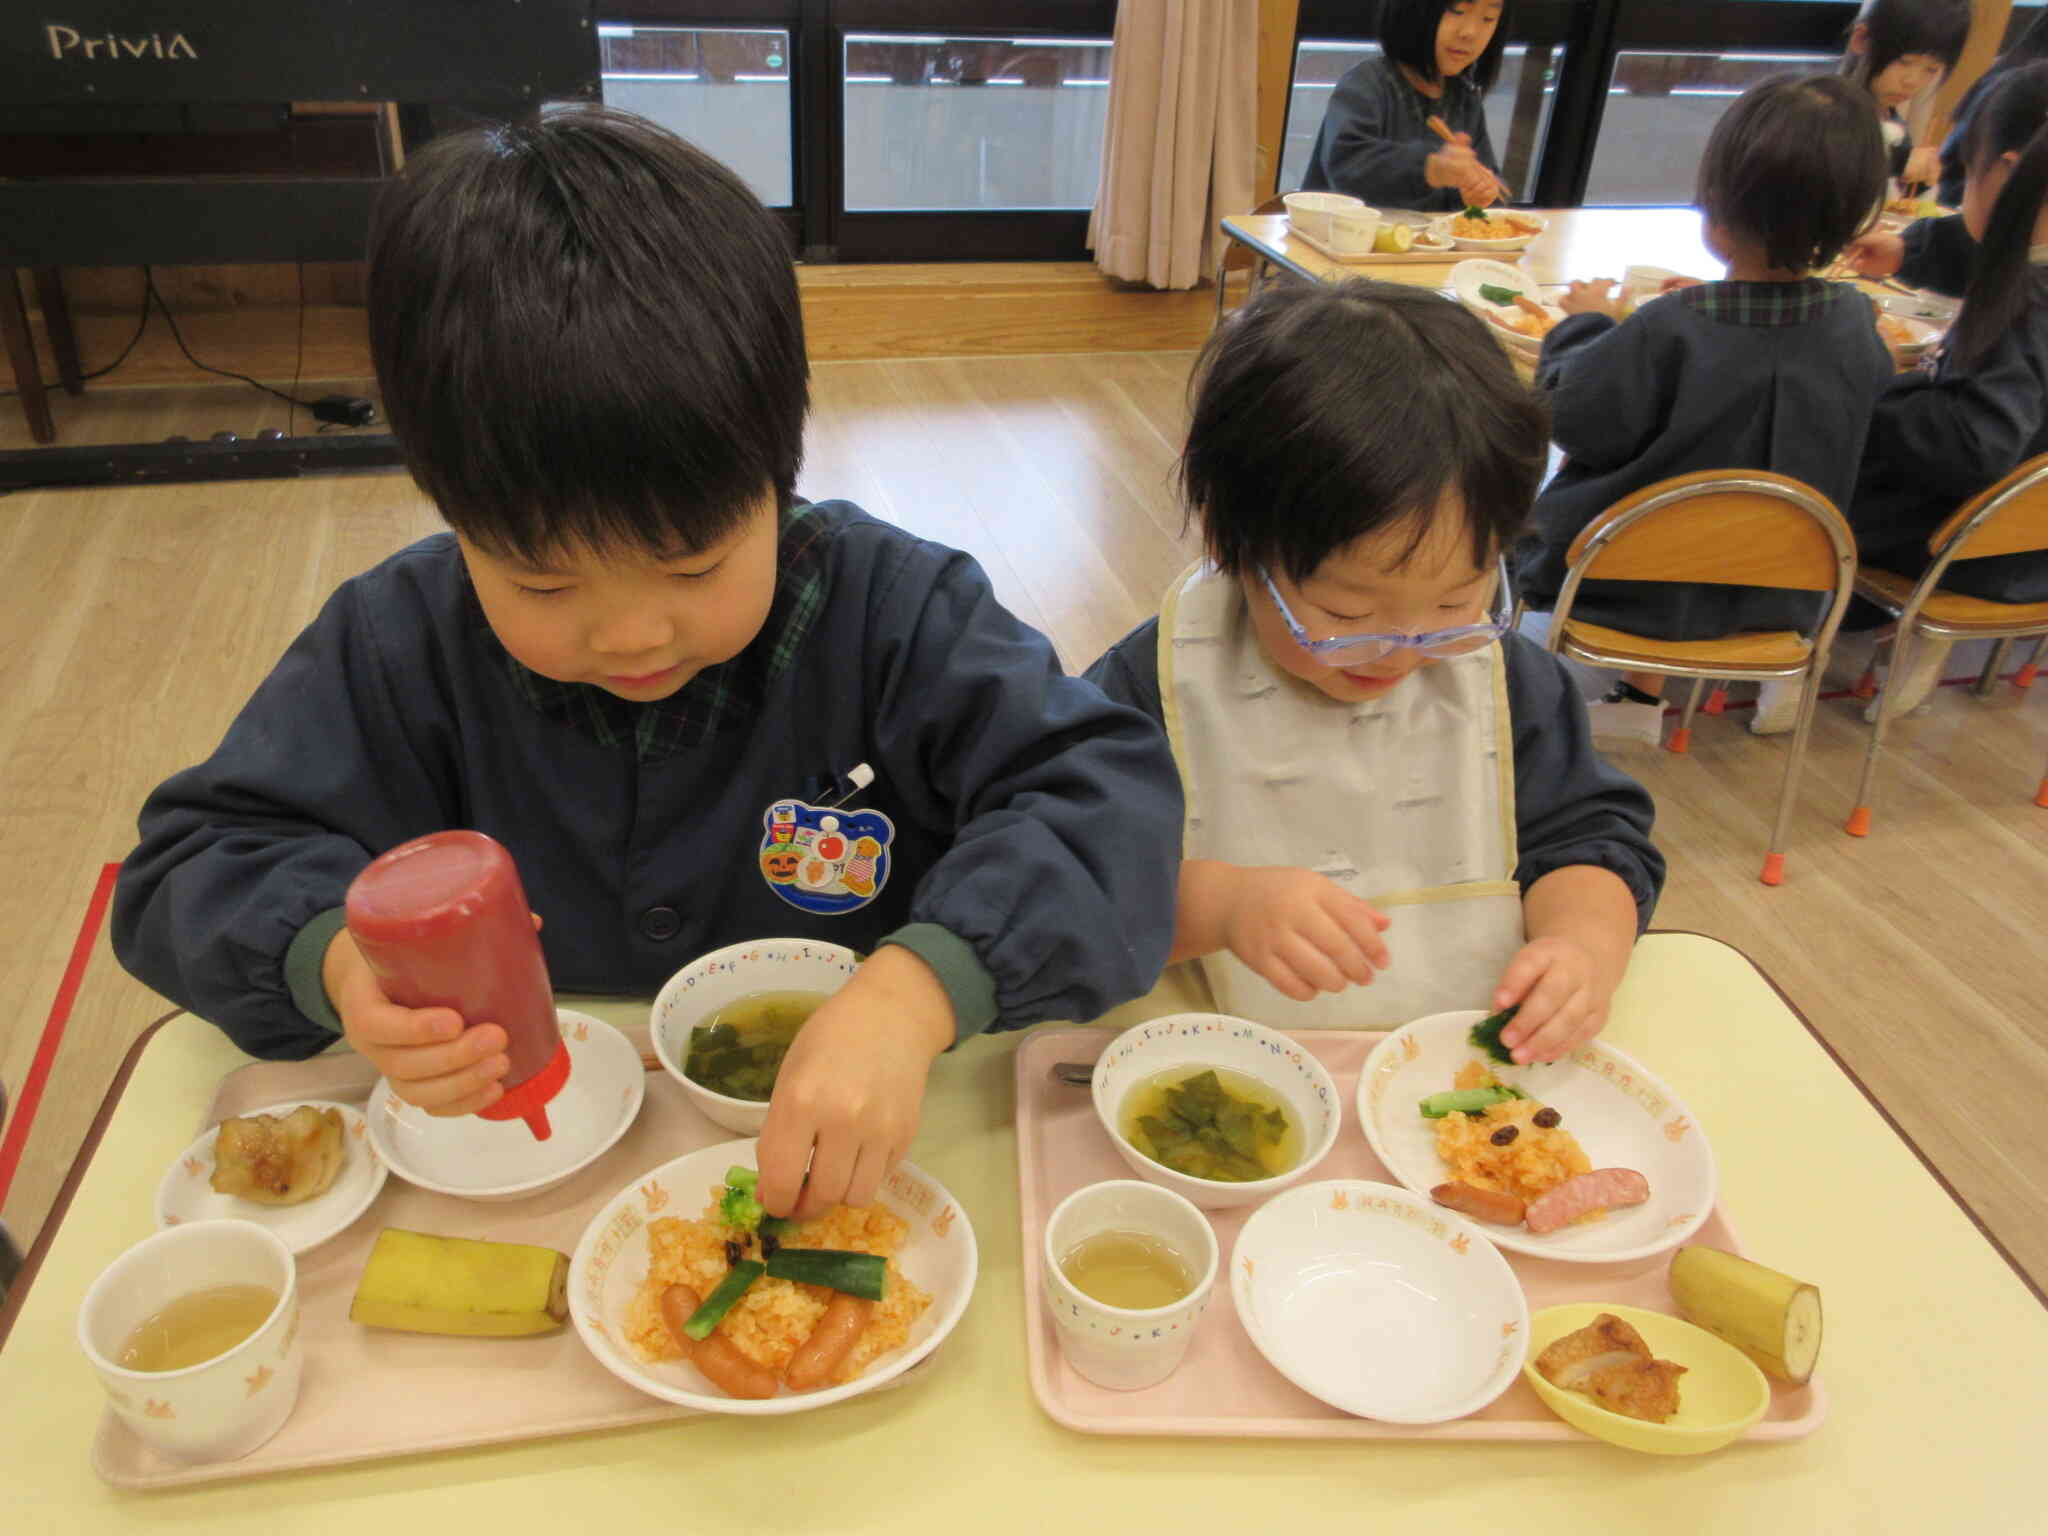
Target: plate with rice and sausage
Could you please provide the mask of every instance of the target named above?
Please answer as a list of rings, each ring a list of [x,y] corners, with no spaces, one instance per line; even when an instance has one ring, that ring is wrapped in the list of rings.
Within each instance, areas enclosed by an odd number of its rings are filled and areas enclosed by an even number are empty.
[[[699,1149],[643,1174],[596,1213],[572,1256],[569,1281],[570,1317],[593,1356],[622,1380],[658,1398],[707,1411],[759,1415],[800,1411],[862,1394],[902,1375],[936,1348],[964,1313],[979,1267],[972,1223],[942,1184],[907,1161],[893,1168],[870,1205],[836,1207],[813,1222],[777,1223],[752,1199],[757,1140],[750,1138]]]
[[[1390,1033],[1370,1053],[1358,1078],[1357,1113],[1369,1143],[1398,1183],[1468,1218],[1498,1247],[1565,1262],[1608,1263],[1643,1259],[1682,1244],[1709,1217],[1718,1191],[1714,1158],[1703,1129],[1670,1089],[1627,1054],[1597,1038],[1553,1064],[1502,1062],[1485,1042],[1502,1016],[1469,1009],[1420,1018]]]

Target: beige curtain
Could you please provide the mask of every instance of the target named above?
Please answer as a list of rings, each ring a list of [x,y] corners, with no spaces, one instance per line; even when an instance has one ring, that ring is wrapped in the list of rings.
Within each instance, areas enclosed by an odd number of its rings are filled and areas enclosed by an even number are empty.
[[[1212,268],[1217,220],[1253,207],[1256,158],[1257,0],[1118,0],[1101,179],[1088,237],[1098,266],[1111,276],[1167,289],[1190,289]]]

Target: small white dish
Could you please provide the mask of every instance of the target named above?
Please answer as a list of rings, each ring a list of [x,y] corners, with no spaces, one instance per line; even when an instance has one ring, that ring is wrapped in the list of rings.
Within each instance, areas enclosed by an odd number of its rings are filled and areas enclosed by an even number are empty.
[[[271,1231],[295,1254],[304,1254],[349,1227],[365,1212],[384,1187],[389,1170],[368,1138],[366,1116],[354,1106],[325,1100],[290,1100],[247,1112],[282,1116],[301,1106],[339,1111],[344,1124],[346,1159],[328,1190],[295,1206],[272,1206],[214,1191],[210,1184],[219,1125],[210,1128],[192,1143],[164,1174],[156,1193],[155,1214],[159,1230],[198,1221],[232,1219],[254,1223]]]
[[[1563,313],[1543,292],[1541,286],[1523,269],[1499,261],[1475,258],[1459,262],[1449,273],[1450,290],[1463,305],[1488,323],[1496,336],[1509,347],[1534,359],[1541,352],[1542,338],[1514,329],[1509,322],[1521,312],[1517,307],[1494,304],[1479,291],[1487,285],[1516,291],[1540,303],[1553,322],[1563,320]]]
[[[1578,1263],[1620,1263],[1661,1254],[1688,1239],[1710,1215],[1717,1195],[1716,1165],[1705,1134],[1672,1092],[1631,1057],[1597,1038],[1555,1064],[1492,1065],[1498,1078],[1559,1111],[1595,1168],[1628,1167],[1643,1174],[1651,1188],[1648,1202],[1540,1236],[1523,1228],[1476,1221],[1474,1227],[1502,1249],[1538,1257]],[[1460,1066],[1485,1057],[1467,1038],[1471,1027],[1488,1015],[1479,1009],[1424,1016],[1390,1033],[1369,1054],[1358,1079],[1357,1112],[1367,1140],[1394,1177],[1423,1200],[1451,1174],[1436,1152],[1435,1122],[1418,1113],[1421,1099],[1450,1088]]]
[[[718,1126],[742,1135],[756,1135],[765,1123],[769,1104],[720,1094],[689,1077],[684,1070],[692,1030],[716,1012],[748,996],[771,991],[803,991],[831,995],[847,982],[862,961],[852,949],[824,942],[793,939],[759,939],[731,945],[705,955],[680,970],[663,985],[652,1008],[650,1036],[656,1056],[701,1113]]]
[[[569,1301],[573,1323],[592,1356],[621,1380],[657,1398],[706,1411],[744,1415],[776,1415],[805,1411],[861,1395],[904,1373],[935,1350],[962,1317],[978,1275],[978,1251],[971,1221],[943,1185],[911,1163],[899,1162],[886,1178],[874,1201],[909,1222],[909,1235],[894,1257],[903,1274],[933,1297],[902,1348],[875,1360],[861,1376],[841,1385],[804,1392],[783,1391],[768,1399],[735,1399],[713,1386],[687,1361],[644,1361],[624,1336],[627,1309],[645,1280],[649,1262],[648,1223],[661,1216],[697,1219],[731,1166],[756,1166],[757,1142],[750,1138],[704,1147],[639,1176],[593,1215],[571,1257]]]
[[[1274,1198],[1248,1218],[1231,1256],[1232,1299],[1247,1334],[1274,1368],[1308,1393],[1351,1414],[1392,1423],[1426,1424],[1464,1417],[1486,1406],[1515,1379],[1526,1353],[1530,1317],[1521,1287],[1501,1254],[1470,1223],[1402,1189],[1364,1180],[1331,1180],[1300,1186]]]
[[[1446,226],[1457,249],[1465,250],[1503,252],[1518,252],[1523,250],[1547,228],[1547,219],[1540,215],[1516,209],[1498,211],[1488,210],[1490,217],[1497,219],[1511,218],[1521,224],[1535,226],[1524,233],[1496,238],[1473,237],[1457,234],[1454,225],[1455,219],[1463,215],[1451,215],[1452,223]]]
[[[1317,1059],[1287,1035],[1237,1017],[1206,1013],[1183,1013],[1145,1022],[1123,1032],[1110,1042],[1095,1065],[1092,1081],[1093,1102],[1100,1122],[1122,1159],[1139,1177],[1172,1190],[1204,1210],[1254,1204],[1300,1181],[1324,1159],[1335,1141],[1342,1115],[1333,1079]],[[1120,1124],[1125,1096],[1139,1085],[1165,1071],[1182,1068],[1213,1067],[1238,1072],[1265,1085],[1278,1095],[1304,1130],[1302,1158],[1289,1171],[1263,1180],[1229,1183],[1188,1176],[1159,1164],[1136,1149],[1121,1135]]]
[[[1358,217],[1372,212],[1362,200],[1342,194],[1318,191],[1305,191],[1285,194],[1283,203],[1290,226],[1326,245],[1335,246],[1333,216],[1340,213]]]
[[[398,1099],[381,1077],[370,1095],[367,1116],[370,1140],[394,1173],[423,1189],[485,1203],[522,1199],[554,1188],[581,1172],[618,1141],[635,1119],[644,1100],[646,1071],[638,1050],[619,1030],[594,1016],[562,1008],[557,1014],[572,1063],[569,1079],[546,1107],[553,1134],[545,1141],[535,1139],[523,1120],[490,1121],[477,1116],[435,1117]]]

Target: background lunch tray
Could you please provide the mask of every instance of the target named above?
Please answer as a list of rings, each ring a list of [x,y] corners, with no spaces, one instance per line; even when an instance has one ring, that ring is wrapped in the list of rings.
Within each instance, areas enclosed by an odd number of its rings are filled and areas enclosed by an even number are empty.
[[[272,1440],[238,1461],[191,1466],[165,1458],[136,1438],[110,1409],[104,1413],[92,1449],[92,1465],[107,1483],[130,1489],[154,1489],[703,1416],[703,1412],[654,1399],[613,1376],[587,1352],[572,1323],[541,1337],[503,1339],[442,1337],[364,1328],[348,1320],[349,1303],[377,1234],[386,1225],[450,1236],[539,1244],[572,1254],[591,1216],[638,1173],[734,1136],[700,1114],[651,1052],[645,1023],[624,1030],[650,1073],[642,1111],[621,1140],[568,1183],[524,1201],[486,1204],[421,1190],[394,1174],[358,1221],[297,1259],[306,1357],[301,1395],[290,1419]],[[338,1053],[296,1063],[255,1063],[224,1076],[199,1130],[230,1116],[300,1099],[326,1099],[363,1106],[379,1075],[360,1055]],[[935,1355],[875,1390],[920,1379]],[[351,1156],[376,1156],[366,1138],[352,1142]]]
[[[1072,1028],[1035,1034],[1023,1042],[1016,1059],[1022,1254],[1030,1380],[1040,1403],[1054,1420],[1074,1430],[1097,1434],[1371,1439],[1568,1441],[1589,1439],[1551,1413],[1519,1374],[1506,1392],[1472,1417],[1431,1426],[1382,1423],[1345,1414],[1292,1385],[1261,1356],[1237,1319],[1226,1273],[1219,1273],[1216,1292],[1182,1366],[1160,1386],[1137,1392],[1106,1391],[1079,1377],[1066,1363],[1044,1306],[1041,1255],[1043,1224],[1058,1202],[1087,1183],[1133,1176],[1101,1129],[1088,1088],[1054,1082],[1049,1069],[1058,1061],[1095,1061],[1115,1032]],[[1669,1255],[1614,1265],[1585,1266],[1502,1253],[1523,1284],[1531,1311],[1569,1301],[1607,1301],[1674,1312],[1665,1277]],[[1398,1185],[1365,1139],[1354,1110],[1357,1076],[1380,1032],[1303,1031],[1290,1036],[1326,1066],[1336,1083],[1343,1120],[1336,1143],[1309,1179],[1358,1178]],[[1772,1402],[1748,1440],[1784,1440],[1812,1434],[1826,1416],[1826,1394],[1817,1378],[1800,1388],[1772,1382]],[[1740,1246],[1719,1204],[1691,1241],[1740,1253]],[[1209,1212],[1225,1262],[1253,1206]]]
[[[1448,268],[1472,253],[1453,247],[1393,253],[1371,251],[1360,253],[1341,253],[1334,247],[1294,226],[1289,222],[1288,236],[1302,241],[1329,260],[1347,265],[1432,264]],[[1520,251],[1500,253],[1510,259],[1520,256]]]

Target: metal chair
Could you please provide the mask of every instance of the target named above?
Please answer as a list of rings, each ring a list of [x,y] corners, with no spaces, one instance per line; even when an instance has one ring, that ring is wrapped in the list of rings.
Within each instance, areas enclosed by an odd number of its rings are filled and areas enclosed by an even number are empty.
[[[1594,666],[1690,678],[1692,682],[1672,750],[1685,751],[1703,681],[1802,679],[1801,701],[1761,881],[1774,886],[1782,883],[1786,834],[1822,672],[1852,589],[1855,567],[1854,541],[1840,513],[1820,492],[1793,478],[1762,471],[1708,471],[1674,477],[1643,488],[1615,504],[1581,531],[1568,550],[1568,571],[1556,603],[1548,636],[1549,649]],[[1820,623],[1811,636],[1792,630],[1744,633],[1711,640],[1673,641],[1641,636],[1571,618],[1580,583],[1585,579],[1741,585],[1832,593]]]
[[[2006,603],[1938,590],[1943,577],[1954,560],[2048,550],[2048,454],[2027,461],[1964,504],[1929,536],[1930,565],[1918,579],[1867,566],[1856,573],[1855,592],[1896,617],[1891,676],[1902,677],[1912,644],[1919,639],[1998,641],[1976,691],[1988,692],[2011,639],[2028,636],[2048,637],[2048,602]],[[1852,836],[1867,836],[1872,822],[1871,788],[1884,737],[1895,714],[1895,690],[1883,689],[1851,814],[1844,829]],[[2031,685],[2042,650],[2039,641],[2015,681],[2022,688]],[[2034,802],[2048,807],[2048,778],[2044,780]]]
[[[1239,241],[1225,238],[1218,234],[1222,248],[1215,276],[1215,300],[1212,324],[1220,323],[1224,313],[1226,280],[1230,272],[1252,268],[1247,299],[1257,294],[1265,278],[1268,263]],[[1284,196],[1277,195],[1259,204],[1252,212],[1252,216],[1265,216],[1285,212]]]
[[[23,1262],[23,1256],[4,1222],[0,1222],[0,1305],[4,1305],[7,1295],[19,1272]],[[4,1080],[0,1080],[0,1129],[4,1129],[7,1109],[7,1089]]]

